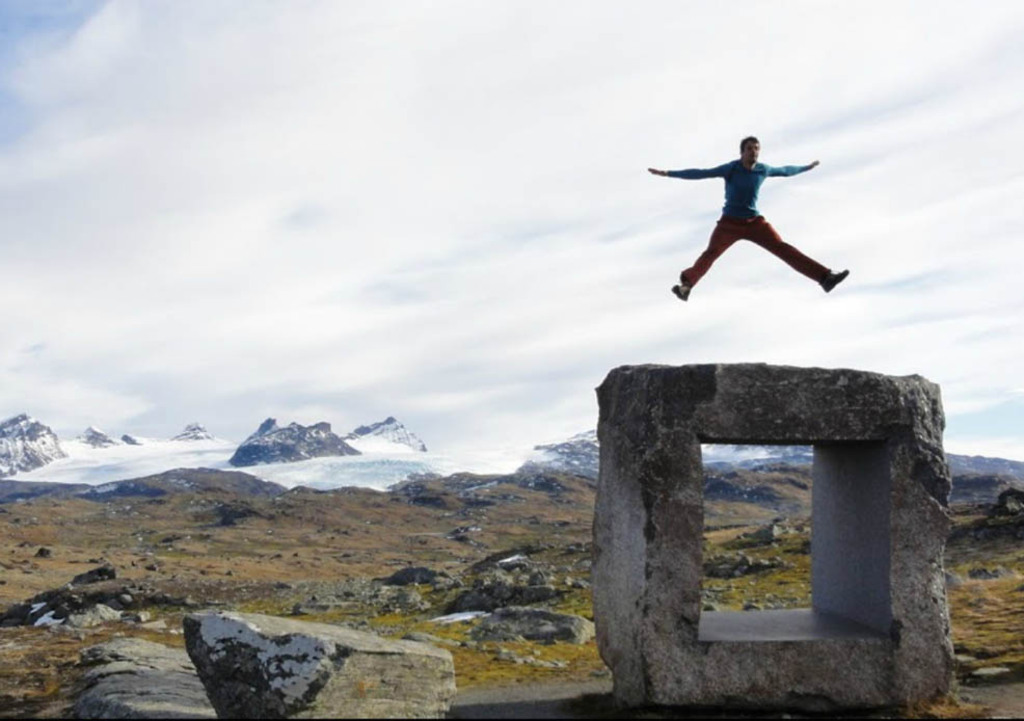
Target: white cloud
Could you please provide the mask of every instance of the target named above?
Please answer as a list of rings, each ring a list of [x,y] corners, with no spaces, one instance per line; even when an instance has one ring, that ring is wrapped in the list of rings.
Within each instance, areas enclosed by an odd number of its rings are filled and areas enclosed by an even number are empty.
[[[751,4],[718,8],[704,3],[562,3],[543,7],[513,2],[289,3],[124,2],[113,0],[63,44],[25,42],[4,75],[6,90],[29,119],[28,132],[0,146],[0,305],[10,309],[0,330],[0,377],[7,378],[0,413],[35,408],[43,420],[76,432],[87,422],[163,437],[198,417],[220,436],[242,439],[267,415],[310,423],[314,412],[343,429],[395,413],[433,447],[461,443],[524,445],[594,425],[594,386],[617,364],[759,361],[919,373],[941,384],[949,414],[992,407],[1020,384],[1022,247],[1014,229],[1024,177],[1011,152],[1024,128],[1020,5],[1008,1],[969,12],[959,3],[822,3]],[[852,269],[851,279],[829,296],[757,248],[739,243],[718,263],[684,307],[667,293],[675,275],[701,251],[721,206],[721,181],[673,181],[651,177],[644,168],[711,166],[735,157],[740,136],[759,134],[766,163],[823,162],[812,174],[767,181],[761,208],[786,239],[825,263]],[[18,353],[39,346],[28,372]]]

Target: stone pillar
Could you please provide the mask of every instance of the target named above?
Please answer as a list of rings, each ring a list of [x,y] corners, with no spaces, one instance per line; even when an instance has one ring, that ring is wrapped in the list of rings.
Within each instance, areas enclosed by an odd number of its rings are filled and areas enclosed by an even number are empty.
[[[944,423],[938,387],[919,376],[893,377],[859,371],[744,364],[622,367],[612,371],[598,389],[601,460],[594,526],[593,598],[599,648],[614,677],[614,695],[621,704],[792,706],[818,709],[909,703],[945,694],[951,685],[953,664],[942,567],[950,479],[940,441]],[[701,614],[703,479],[700,443],[814,445],[812,609]]]

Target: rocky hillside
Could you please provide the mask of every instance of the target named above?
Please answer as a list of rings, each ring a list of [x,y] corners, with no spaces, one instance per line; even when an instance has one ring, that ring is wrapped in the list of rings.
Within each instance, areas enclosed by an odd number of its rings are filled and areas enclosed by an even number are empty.
[[[58,499],[79,498],[93,501],[110,502],[117,498],[136,497],[155,498],[171,494],[194,493],[248,497],[254,496],[272,498],[286,491],[285,487],[239,471],[224,471],[212,469],[194,469],[180,468],[149,476],[94,485],[50,482],[35,482],[6,480],[0,481],[0,504],[44,498]]]
[[[1024,483],[1011,476],[1005,475],[968,473],[958,474],[954,473],[952,490],[950,498],[950,503],[987,504],[995,503],[1002,492],[1011,489],[1024,489]]]
[[[210,469],[186,469],[182,468],[136,479],[118,481],[91,487],[75,495],[88,500],[106,500],[110,498],[133,496],[160,497],[170,494],[191,493],[265,497],[273,498],[286,491],[285,487],[242,472]]]
[[[754,471],[742,468],[725,471],[706,470],[704,488],[706,515],[715,516],[721,504],[750,504],[770,510],[780,515],[809,515],[811,507],[811,490],[812,484],[809,466],[796,466],[780,463],[758,471]]]
[[[76,484],[45,482],[19,481],[12,480],[0,480],[0,504],[12,503],[46,496],[61,497],[66,497],[89,491],[95,487],[88,484]]]
[[[1024,482],[1024,462],[1010,460],[1006,459],[980,456],[970,456],[954,454],[947,454],[947,460],[954,475],[966,475],[970,474],[983,475],[1001,475]]]

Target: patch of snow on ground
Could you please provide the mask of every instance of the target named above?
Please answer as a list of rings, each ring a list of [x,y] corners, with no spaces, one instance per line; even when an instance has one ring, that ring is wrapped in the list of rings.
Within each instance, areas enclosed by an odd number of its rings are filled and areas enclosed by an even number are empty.
[[[98,494],[109,493],[114,491],[120,488],[116,482],[111,482],[109,483],[105,483],[94,487],[91,491]]]
[[[481,490],[497,486],[499,482],[495,481],[491,481],[486,483],[470,487],[465,489],[465,493],[472,493]]]
[[[496,562],[499,565],[504,564],[511,563],[523,560],[528,560],[527,556],[521,554],[518,554],[502,559]]]
[[[54,618],[55,611],[51,610],[35,621],[33,625],[35,627],[42,627],[62,624],[64,619],[58,620]]]
[[[489,613],[482,611],[472,611],[456,613],[430,619],[430,622],[445,625],[453,623],[471,620],[483,616],[489,615]]]

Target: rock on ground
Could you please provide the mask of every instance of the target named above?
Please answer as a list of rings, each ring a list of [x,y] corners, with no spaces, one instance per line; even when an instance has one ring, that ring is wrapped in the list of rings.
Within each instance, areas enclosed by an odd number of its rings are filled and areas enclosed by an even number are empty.
[[[456,693],[454,667],[450,652],[413,641],[392,641],[346,628],[255,614],[207,612],[187,616],[184,620],[186,646],[215,709],[221,717],[268,718],[401,717],[444,718]]]
[[[383,582],[386,585],[403,586],[413,584],[428,584],[433,582],[437,578],[439,574],[431,569],[424,567],[408,567],[395,572]]]
[[[66,625],[73,628],[87,628],[97,626],[106,622],[117,621],[121,619],[121,613],[104,604],[97,604],[78,613],[70,614],[65,621]]]
[[[1024,490],[1014,488],[1010,488],[1000,493],[997,501],[992,511],[992,515],[1001,515],[1005,516],[1018,515],[1024,512]]]
[[[116,570],[112,565],[108,563],[76,576],[70,582],[72,586],[86,585],[116,578]]]
[[[559,596],[559,592],[551,585],[520,585],[510,581],[506,581],[499,577],[479,579],[473,588],[459,594],[447,609],[446,613],[456,613],[472,611],[491,611],[502,607],[519,606],[548,601]]]
[[[84,675],[85,688],[74,703],[74,717],[84,719],[217,718],[186,651],[138,639],[118,638],[82,651],[81,664],[92,667]]]
[[[546,642],[562,641],[577,644],[584,644],[595,636],[595,628],[592,622],[580,616],[556,613],[542,609],[515,607],[507,607],[497,610],[486,618],[472,632],[473,638],[480,641],[491,641],[514,640],[517,636],[531,641]]]

